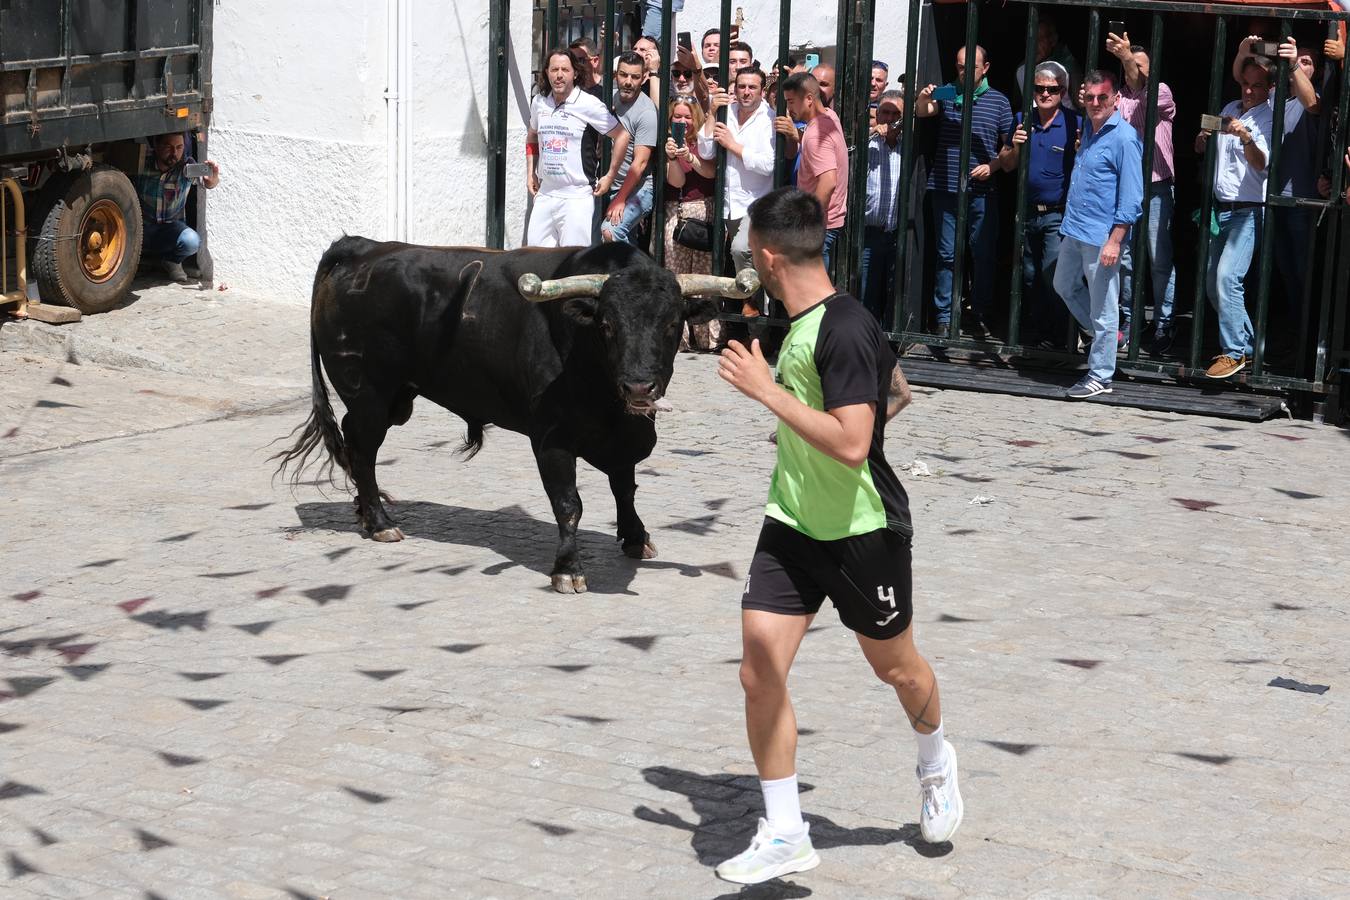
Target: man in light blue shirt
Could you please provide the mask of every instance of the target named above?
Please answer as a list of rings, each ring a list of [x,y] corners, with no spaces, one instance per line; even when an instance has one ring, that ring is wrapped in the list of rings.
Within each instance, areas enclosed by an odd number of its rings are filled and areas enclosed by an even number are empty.
[[[1113,74],[1099,69],[1086,76],[1083,93],[1088,113],[1070,182],[1061,229],[1062,242],[1053,285],[1081,327],[1093,334],[1086,375],[1066,392],[1067,399],[1088,399],[1110,392],[1115,371],[1119,314],[1119,269],[1122,244],[1143,209],[1142,145],[1135,131],[1116,110],[1118,93]]]
[[[879,94],[875,125],[867,146],[867,170],[864,241],[861,271],[861,299],[864,306],[881,321],[889,295],[893,293],[894,264],[896,252],[896,231],[899,219],[898,202],[900,178],[902,173],[900,140],[903,103],[903,92],[896,90],[886,90]]]

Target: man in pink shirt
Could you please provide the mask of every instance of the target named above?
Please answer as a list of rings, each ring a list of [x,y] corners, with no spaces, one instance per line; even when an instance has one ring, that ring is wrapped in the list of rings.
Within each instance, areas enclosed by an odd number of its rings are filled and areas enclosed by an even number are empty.
[[[789,116],[794,120],[807,123],[801,142],[801,161],[797,179],[798,188],[816,197],[825,212],[826,230],[823,253],[826,269],[830,270],[833,248],[845,223],[848,186],[848,153],[840,121],[835,113],[820,102],[820,83],[810,73],[800,72],[790,76],[781,85]]]
[[[1165,353],[1173,341],[1173,316],[1175,284],[1171,228],[1174,205],[1173,125],[1176,115],[1176,105],[1168,85],[1161,82],[1158,86],[1158,102],[1152,177],[1147,193],[1149,215],[1147,247],[1151,268],[1154,310],[1154,332],[1149,351],[1155,355]],[[1149,87],[1150,59],[1142,46],[1130,44],[1128,32],[1120,35],[1108,34],[1105,48],[1122,62],[1125,83],[1119,95],[1117,108],[1144,141]],[[1126,349],[1132,313],[1134,274],[1132,250],[1128,243],[1123,248],[1121,263],[1121,330],[1117,343],[1121,349]]]

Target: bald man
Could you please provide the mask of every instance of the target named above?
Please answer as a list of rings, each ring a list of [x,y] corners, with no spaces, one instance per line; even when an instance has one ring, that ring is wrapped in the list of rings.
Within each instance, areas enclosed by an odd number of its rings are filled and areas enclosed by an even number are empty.
[[[836,73],[834,67],[828,64],[821,63],[809,72],[819,85],[819,98],[824,108],[832,108],[835,91]]]

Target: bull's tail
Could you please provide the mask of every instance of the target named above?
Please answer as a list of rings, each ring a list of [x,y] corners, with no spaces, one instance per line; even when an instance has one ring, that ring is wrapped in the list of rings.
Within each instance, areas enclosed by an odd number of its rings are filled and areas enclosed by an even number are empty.
[[[316,340],[311,332],[312,384],[312,405],[309,417],[289,435],[298,436],[293,447],[272,456],[271,460],[279,460],[277,475],[284,475],[290,467],[292,485],[296,485],[314,453],[321,443],[328,457],[320,468],[320,476],[332,480],[335,466],[340,467],[347,476],[351,474],[348,454],[342,434],[332,410],[329,395],[324,381]]]

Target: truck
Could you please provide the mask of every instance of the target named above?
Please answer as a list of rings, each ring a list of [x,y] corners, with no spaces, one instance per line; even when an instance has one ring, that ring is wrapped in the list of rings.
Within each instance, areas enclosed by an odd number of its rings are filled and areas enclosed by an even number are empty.
[[[0,224],[5,232],[0,271],[0,301],[14,314],[58,322],[111,309],[125,299],[140,262],[143,238],[141,206],[133,180],[145,165],[155,135],[183,132],[189,150],[199,161],[207,159],[208,127],[212,107],[211,74],[212,0],[0,0]],[[203,191],[195,190],[188,205],[188,221],[203,239],[196,261],[203,287],[213,283]]]

